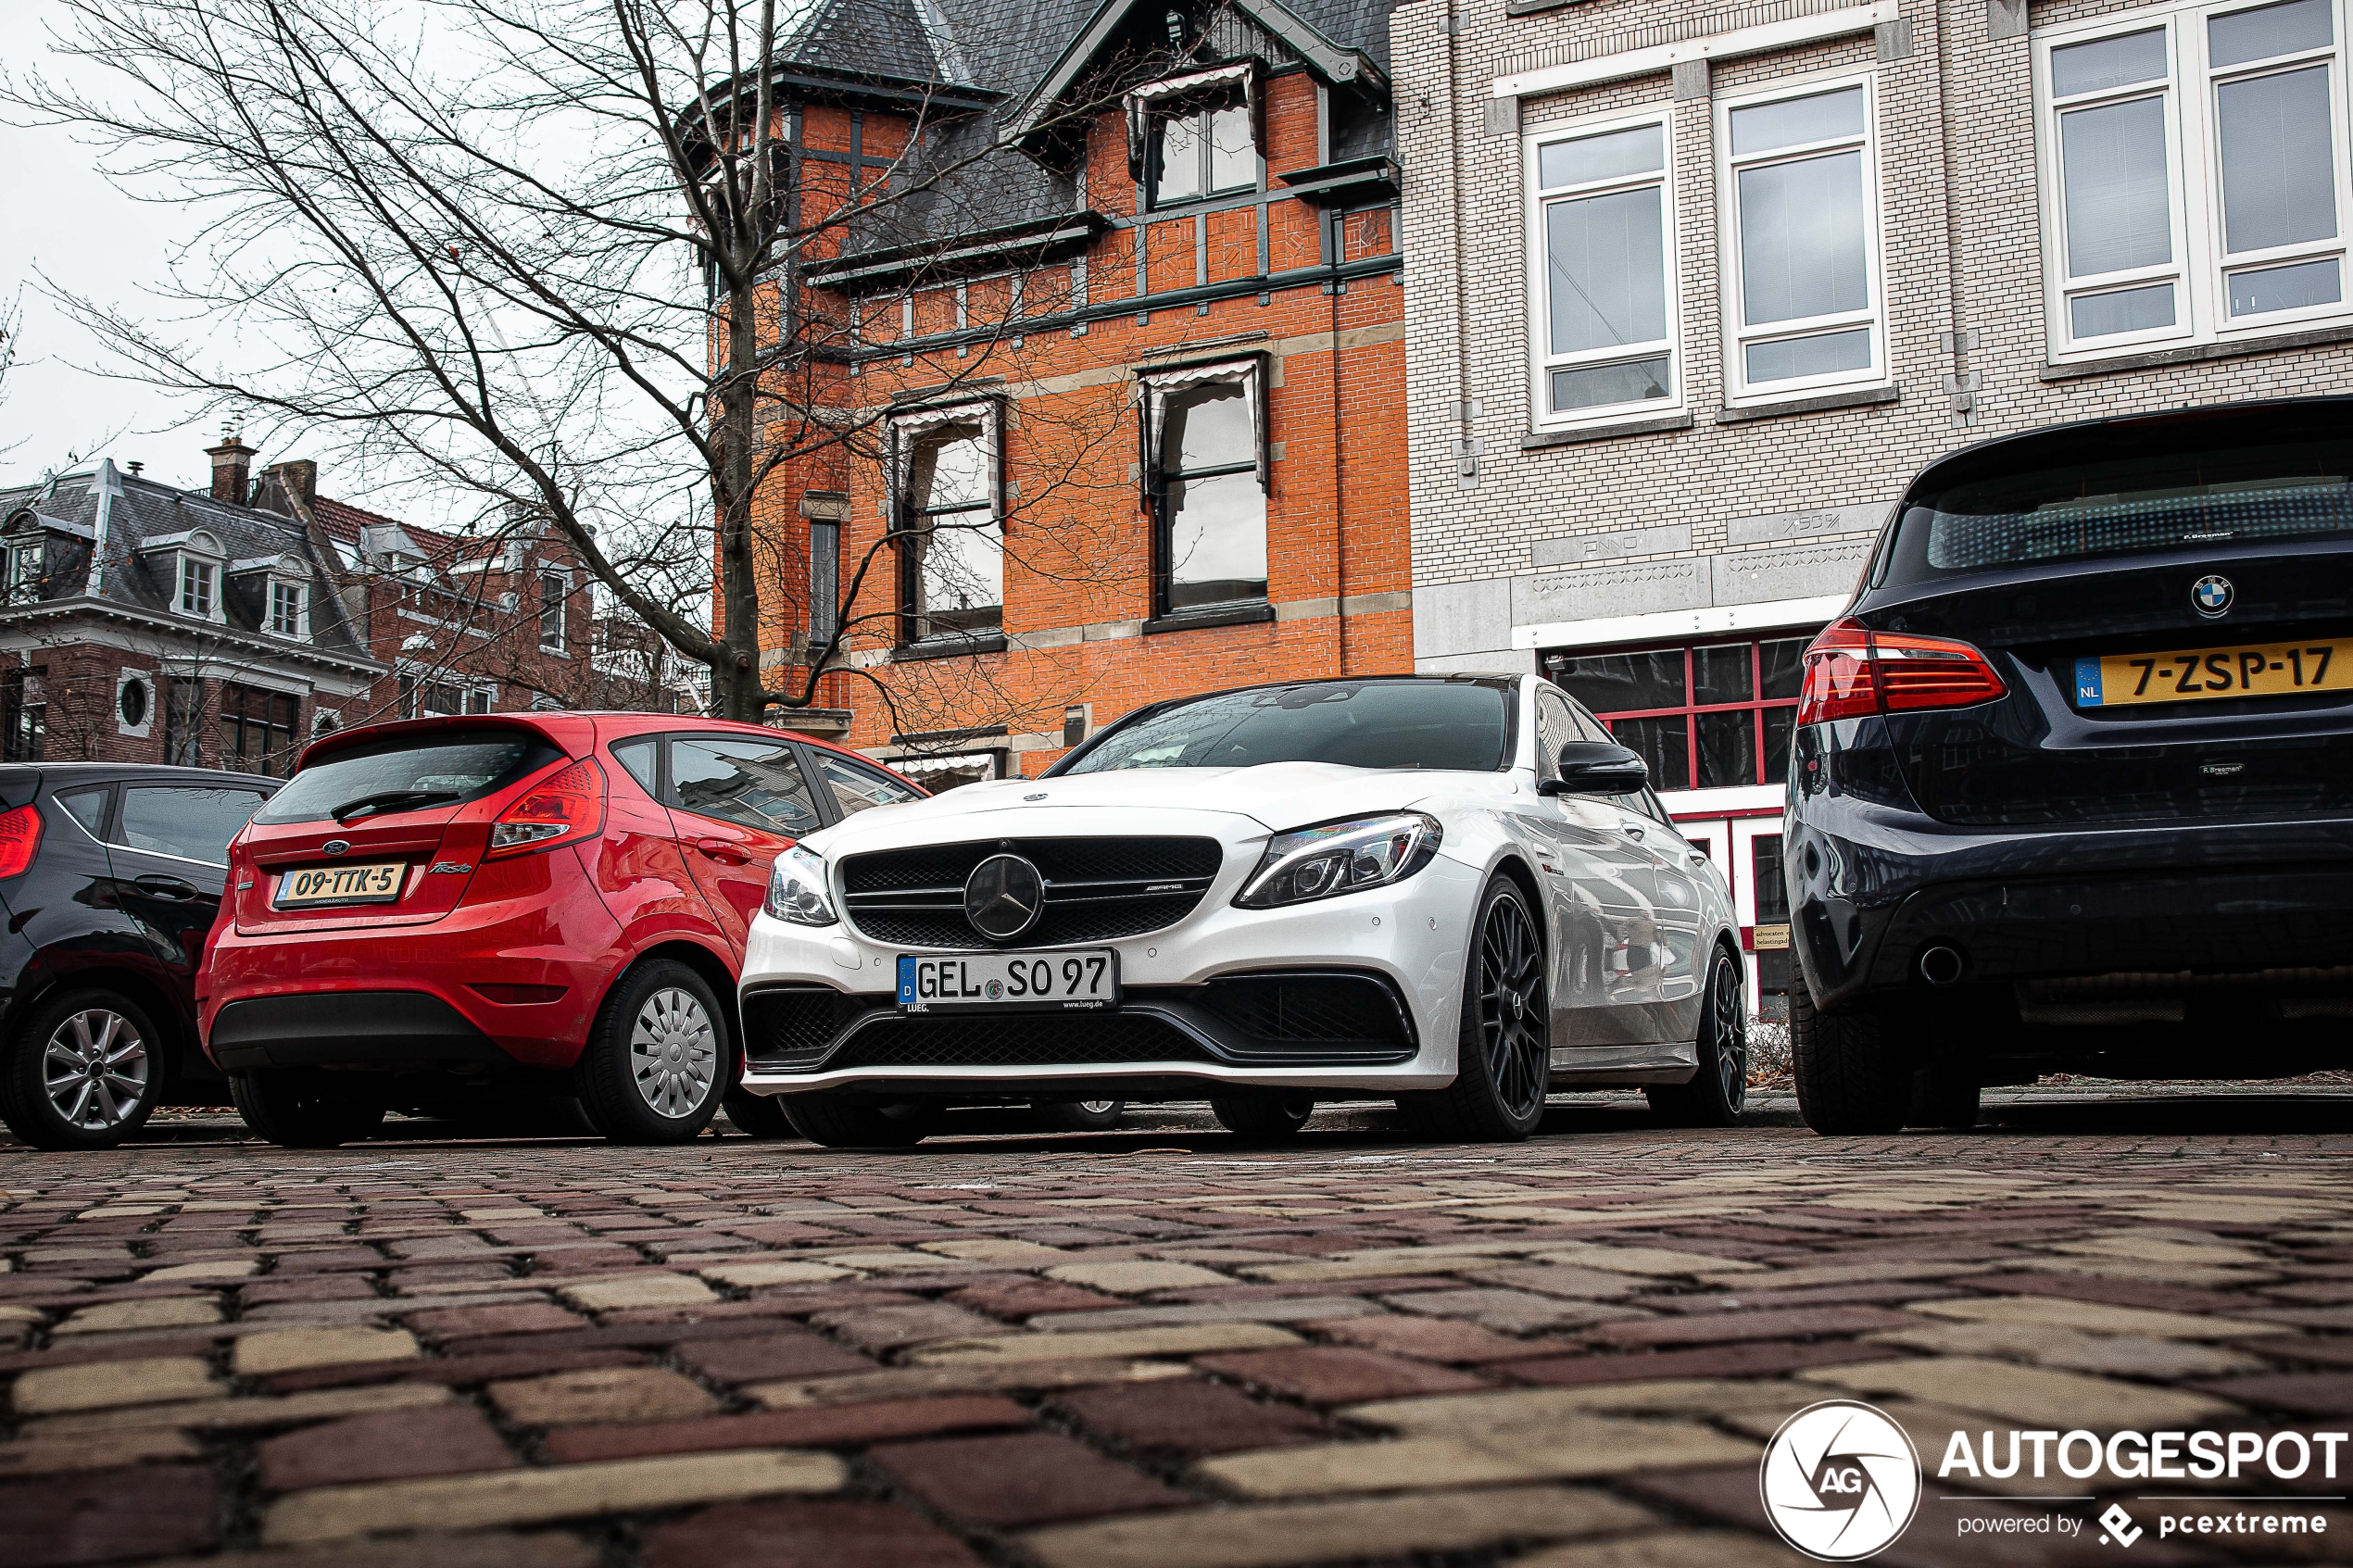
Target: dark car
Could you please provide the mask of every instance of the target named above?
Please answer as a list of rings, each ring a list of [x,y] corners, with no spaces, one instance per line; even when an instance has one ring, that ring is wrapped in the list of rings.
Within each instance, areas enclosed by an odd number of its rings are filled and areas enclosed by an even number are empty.
[[[193,982],[222,896],[228,842],[280,785],[276,780],[193,769],[79,763],[34,763],[0,767],[0,1116],[21,1140],[46,1148],[103,1148],[119,1144],[165,1103],[226,1103],[227,1089],[199,1047]]]
[[[2277,1076],[2353,1064],[2353,399],[2322,398],[2209,408],[2046,429],[1968,447],[1928,466],[1896,506],[1849,610],[1807,650],[1784,834],[1793,940],[1805,979],[1792,993],[1792,1042],[1801,1109],[1818,1132],[1868,1132],[1973,1122],[1980,1089],[2066,1070],[2124,1078]]]

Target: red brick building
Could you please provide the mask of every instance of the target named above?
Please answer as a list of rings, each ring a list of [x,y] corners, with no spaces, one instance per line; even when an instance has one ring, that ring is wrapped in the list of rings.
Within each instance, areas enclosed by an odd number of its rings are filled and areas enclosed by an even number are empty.
[[[0,759],[175,762],[283,776],[302,744],[329,729],[392,718],[610,704],[649,706],[600,671],[588,579],[560,544],[525,528],[488,542],[432,532],[317,495],[316,465],[287,461],[253,472],[254,451],[233,434],[214,449],[211,490],[187,493],[104,463],[32,487],[0,491],[0,562],[5,562],[6,603],[0,603]]]
[[[816,710],[785,715],[934,779],[1035,774],[1088,730],[1152,699],[1257,680],[1412,668],[1402,298],[1386,54],[1388,0],[998,6],[985,0],[831,0],[808,25],[776,82],[803,227],[862,207],[788,270],[783,324],[815,345],[762,419],[769,442],[803,449],[757,493],[755,524],[786,591],[763,596],[762,659],[772,685],[796,685],[838,614],[848,630]]]

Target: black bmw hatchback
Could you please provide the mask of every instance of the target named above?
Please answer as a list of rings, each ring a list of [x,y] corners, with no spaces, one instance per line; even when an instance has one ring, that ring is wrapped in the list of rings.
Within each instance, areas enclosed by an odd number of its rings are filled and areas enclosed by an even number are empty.
[[[163,1102],[226,1104],[228,1089],[199,1049],[193,985],[222,897],[227,843],[280,783],[242,774],[153,766],[31,763],[0,767],[0,1118],[24,1142],[46,1148],[103,1148],[121,1143]]]
[[[2353,1064],[2353,398],[2244,404],[2045,429],[1959,450],[1925,469],[1892,514],[1850,609],[1806,651],[1784,836],[1793,940],[1805,980],[1792,991],[1792,1043],[1802,1112],[1819,1133],[1862,1133],[1973,1122],[1981,1088],[2067,1070],[2119,1078],[2275,1076]]]

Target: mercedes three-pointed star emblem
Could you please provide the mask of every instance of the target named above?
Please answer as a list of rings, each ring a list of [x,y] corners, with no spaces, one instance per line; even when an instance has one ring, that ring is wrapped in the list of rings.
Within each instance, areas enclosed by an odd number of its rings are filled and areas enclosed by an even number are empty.
[[[976,931],[994,942],[1011,942],[1027,932],[1038,920],[1044,904],[1042,877],[1033,863],[1016,854],[996,854],[979,863],[965,884],[963,902],[967,920]]]

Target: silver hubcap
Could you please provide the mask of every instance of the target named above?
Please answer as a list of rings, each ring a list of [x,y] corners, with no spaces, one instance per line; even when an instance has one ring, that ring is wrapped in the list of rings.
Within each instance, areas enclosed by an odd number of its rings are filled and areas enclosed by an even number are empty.
[[[1079,1109],[1089,1115],[1100,1116],[1110,1114],[1120,1102],[1114,1100],[1093,1100],[1077,1102]]]
[[[71,1015],[61,1022],[46,1044],[43,1063],[45,1092],[61,1120],[82,1131],[103,1132],[120,1124],[138,1110],[148,1091],[149,1063],[144,1042],[128,1020],[111,1010],[95,1009]]]
[[[715,1080],[719,1053],[711,1022],[698,1000],[682,989],[669,988],[655,992],[642,1006],[633,1026],[630,1047],[633,1076],[641,1098],[658,1114],[673,1119],[690,1116],[706,1102]]]

